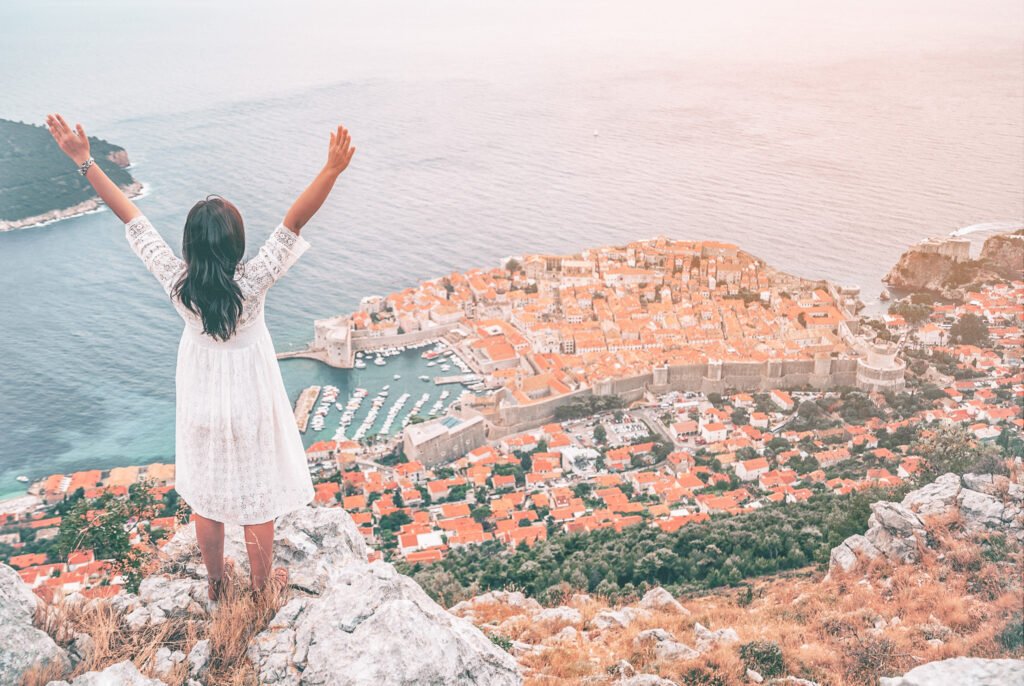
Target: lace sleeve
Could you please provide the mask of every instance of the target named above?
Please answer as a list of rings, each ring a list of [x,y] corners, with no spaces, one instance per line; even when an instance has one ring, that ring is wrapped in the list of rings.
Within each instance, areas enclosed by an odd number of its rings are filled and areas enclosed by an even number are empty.
[[[282,223],[277,226],[260,249],[257,255],[244,265],[244,276],[257,291],[265,291],[284,275],[288,270],[310,246],[306,239],[286,228]]]
[[[140,215],[126,223],[126,237],[133,251],[142,260],[146,267],[158,280],[166,293],[169,294],[180,273],[185,267],[184,261],[177,257],[165,241],[144,215]]]

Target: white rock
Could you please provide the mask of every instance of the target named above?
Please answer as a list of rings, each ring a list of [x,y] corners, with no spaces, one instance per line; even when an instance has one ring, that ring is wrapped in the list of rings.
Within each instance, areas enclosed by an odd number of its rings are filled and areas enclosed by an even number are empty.
[[[611,628],[624,628],[628,626],[638,619],[647,619],[651,615],[646,610],[628,607],[625,607],[618,610],[608,609],[603,610],[593,617],[591,621],[592,626],[597,629],[603,630]]]
[[[656,587],[649,590],[637,604],[641,609],[651,610],[668,611],[688,615],[689,611],[673,597],[671,593],[661,587]]]
[[[670,641],[675,639],[674,635],[670,632],[662,628],[654,628],[640,631],[634,639],[634,643],[639,645],[649,641]]]
[[[189,675],[194,678],[199,677],[205,669],[211,657],[211,648],[209,639],[203,639],[195,643],[189,652],[187,657],[189,664]]]
[[[179,650],[172,651],[166,647],[160,647],[154,656],[153,671],[160,676],[165,676],[179,663],[186,659],[185,654]]]
[[[583,624],[583,617],[579,610],[570,607],[562,606],[545,608],[532,617],[532,622],[543,623]]]
[[[70,661],[66,652],[58,646],[49,635],[33,626],[37,598],[13,568],[0,563],[0,684],[17,684],[23,672],[36,663],[47,664],[53,662],[59,663],[64,670],[70,668]]]
[[[162,680],[147,677],[141,674],[132,662],[127,660],[113,665],[101,671],[88,672],[77,677],[72,682],[62,681],[52,681],[46,686],[167,686]]]
[[[475,608],[482,605],[497,604],[519,609],[530,613],[542,610],[540,603],[533,598],[529,598],[519,591],[511,591],[493,590],[459,603],[451,607],[449,611],[458,616],[465,616]]]
[[[1002,501],[993,496],[981,492],[968,489],[962,489],[957,499],[960,509],[960,513],[965,525],[969,529],[998,528],[1003,526],[1003,516],[1004,506]]]
[[[732,627],[713,631],[703,626],[700,622],[694,624],[694,632],[697,644],[698,651],[703,652],[717,644],[726,644],[740,641],[738,635]]]
[[[901,677],[881,677],[879,686],[1007,686],[1024,683],[1024,660],[1006,659],[990,659],[959,657],[924,664],[914,668]]]
[[[850,572],[857,568],[863,560],[870,560],[878,557],[881,553],[867,538],[860,534],[856,534],[849,537],[839,545],[832,549],[830,555],[829,570],[838,569],[844,572]]]
[[[290,685],[311,684],[416,686],[423,683],[450,686],[472,683],[512,686],[522,683],[516,661],[465,620],[455,617],[433,602],[414,581],[397,573],[391,565],[379,561],[372,563],[352,563],[332,569],[322,577],[321,596],[287,604],[250,646],[249,655],[257,669],[261,684]]]
[[[746,675],[749,680],[755,683],[761,683],[765,680],[762,675],[756,671],[748,668],[746,671]]]
[[[919,489],[907,493],[901,504],[921,516],[931,517],[945,514],[956,508],[956,500],[961,488],[960,478],[956,474],[948,473],[939,477],[933,482]]]
[[[693,648],[683,643],[672,640],[659,642],[655,646],[655,656],[657,660],[671,662],[694,659],[700,657],[701,653]]]

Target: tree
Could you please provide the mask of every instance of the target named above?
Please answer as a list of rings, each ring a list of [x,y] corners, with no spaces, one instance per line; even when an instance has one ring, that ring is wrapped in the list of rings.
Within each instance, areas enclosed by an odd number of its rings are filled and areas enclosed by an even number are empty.
[[[984,346],[989,344],[989,331],[985,319],[972,313],[965,313],[952,326],[950,330],[950,341],[956,344]]]
[[[57,538],[56,551],[64,560],[70,552],[81,550],[93,550],[97,559],[109,559],[125,579],[125,587],[132,592],[137,592],[144,567],[154,552],[149,542],[148,531],[141,526],[158,513],[157,502],[151,491],[153,485],[147,480],[130,485],[127,497],[119,498],[108,492],[93,500],[80,498],[62,520]],[[142,541],[142,546],[133,546],[131,540],[138,533]]]
[[[933,482],[937,477],[949,472],[961,475],[972,472],[985,473],[1005,473],[1006,469],[999,456],[999,450],[995,446],[981,443],[962,426],[953,425],[937,427],[930,436],[916,444],[915,451],[925,458],[927,465],[920,477],[920,484]]]
[[[927,320],[932,313],[932,306],[925,304],[902,302],[893,303],[889,308],[889,313],[901,316],[911,325],[917,325]]]
[[[598,423],[594,430],[593,435],[595,442],[602,444],[606,442],[607,438],[607,431],[603,424]]]
[[[518,260],[514,258],[511,258],[506,262],[505,267],[507,271],[513,274],[521,271],[522,267]]]
[[[381,517],[378,523],[378,527],[385,532],[394,532],[399,530],[402,526],[411,522],[412,520],[408,514],[403,510],[398,510]]]

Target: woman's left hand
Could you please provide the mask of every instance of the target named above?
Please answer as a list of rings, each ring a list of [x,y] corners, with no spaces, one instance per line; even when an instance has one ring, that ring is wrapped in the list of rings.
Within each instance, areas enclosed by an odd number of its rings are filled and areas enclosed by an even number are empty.
[[[47,125],[51,134],[63,152],[79,166],[90,158],[90,146],[88,138],[81,124],[76,124],[74,131],[60,114],[52,114],[47,116]]]

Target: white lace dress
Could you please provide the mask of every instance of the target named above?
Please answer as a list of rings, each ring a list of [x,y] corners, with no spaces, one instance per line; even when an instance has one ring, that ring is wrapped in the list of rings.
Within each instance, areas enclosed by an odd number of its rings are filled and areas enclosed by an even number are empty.
[[[306,457],[264,317],[264,302],[267,291],[309,247],[309,243],[280,224],[274,230],[254,258],[238,266],[234,277],[244,297],[243,308],[234,336],[222,342],[202,333],[202,320],[175,299],[172,303],[186,324],[178,348],[176,376],[176,490],[194,512],[211,519],[230,524],[254,524],[266,522],[309,503],[314,495]],[[186,266],[143,215],[125,224],[127,241],[168,294]]]

